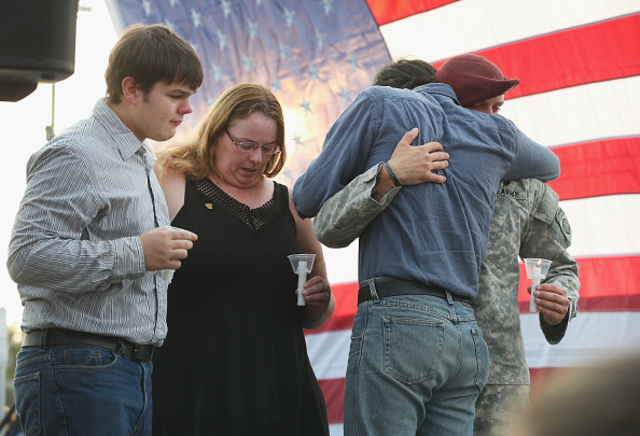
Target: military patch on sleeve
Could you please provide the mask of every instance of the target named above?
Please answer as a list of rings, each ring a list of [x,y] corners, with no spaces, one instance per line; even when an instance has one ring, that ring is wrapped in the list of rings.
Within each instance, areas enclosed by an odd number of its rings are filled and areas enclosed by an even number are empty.
[[[518,198],[519,191],[516,189],[508,186],[508,182],[504,182],[499,189],[498,195],[506,196],[514,198]]]
[[[571,228],[570,224],[564,212],[561,208],[558,208],[556,215],[556,218],[565,236],[570,240],[572,235]]]

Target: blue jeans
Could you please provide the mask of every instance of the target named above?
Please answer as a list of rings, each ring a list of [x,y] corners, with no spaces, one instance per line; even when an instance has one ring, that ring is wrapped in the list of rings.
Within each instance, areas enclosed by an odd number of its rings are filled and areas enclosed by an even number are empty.
[[[131,435],[142,436],[151,434],[152,402],[151,384],[152,362],[137,362],[129,357],[100,347],[87,345],[61,345],[46,347],[24,347],[18,353],[14,384],[16,410],[25,436],[40,435],[97,435]]]
[[[447,299],[435,296],[419,295],[408,295],[388,297],[366,301],[359,304],[353,327],[348,362],[345,391],[344,420],[345,435],[427,435],[431,436],[472,435],[475,401],[487,381],[489,370],[489,358],[488,349],[477,323],[472,309],[453,299],[447,293]]]

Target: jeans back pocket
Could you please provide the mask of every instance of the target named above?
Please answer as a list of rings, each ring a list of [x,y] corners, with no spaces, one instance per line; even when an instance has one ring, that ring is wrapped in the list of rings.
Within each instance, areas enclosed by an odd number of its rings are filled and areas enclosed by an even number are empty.
[[[442,321],[405,318],[383,318],[384,332],[384,366],[385,372],[398,380],[408,384],[417,383],[432,379],[436,376],[437,368],[444,348],[445,336],[445,323]]]

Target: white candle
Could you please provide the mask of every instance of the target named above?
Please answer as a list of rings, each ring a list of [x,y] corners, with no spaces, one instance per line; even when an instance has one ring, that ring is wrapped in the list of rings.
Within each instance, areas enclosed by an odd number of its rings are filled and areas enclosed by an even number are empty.
[[[171,284],[175,271],[174,269],[165,269],[163,275],[163,280]],[[167,229],[181,231],[187,231],[184,229],[171,226],[165,226]]]
[[[164,272],[163,277],[164,281],[166,281],[169,283],[171,283],[175,270],[173,269],[165,269]]]
[[[534,296],[534,292],[537,285],[540,284],[541,276],[541,266],[534,266],[532,272],[531,298],[530,299],[530,309],[529,307],[530,312],[537,312],[537,306],[535,302]]]
[[[297,306],[305,306],[305,302],[304,297],[302,293],[304,289],[304,284],[306,281],[307,269],[307,265],[306,261],[299,261],[297,270],[298,278],[298,285]]]

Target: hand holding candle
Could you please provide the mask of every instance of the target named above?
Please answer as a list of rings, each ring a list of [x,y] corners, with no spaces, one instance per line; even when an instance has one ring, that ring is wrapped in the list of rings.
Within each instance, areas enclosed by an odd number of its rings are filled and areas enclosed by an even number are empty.
[[[163,275],[163,280],[169,283],[169,285],[172,281],[175,270],[173,269],[165,269]],[[185,230],[183,229],[172,226],[164,226],[168,229],[175,230]]]
[[[307,270],[307,266],[305,261],[299,261],[297,271],[298,279],[298,283],[297,290],[298,288],[297,303],[298,306],[304,306],[305,304],[304,298],[302,292],[304,288],[304,283],[306,282]]]
[[[169,283],[171,283],[175,270],[173,269],[165,269],[163,275],[163,280]]]
[[[298,275],[298,285],[297,289],[298,293],[297,298],[297,306],[305,306],[304,295],[303,297],[304,284],[307,279],[307,274],[311,272],[316,254],[294,254],[288,256],[294,272]]]
[[[545,278],[550,266],[552,262],[550,260],[539,258],[526,258],[524,259],[527,277],[532,280],[531,289],[530,305],[529,312],[537,312],[537,307],[535,303],[534,295],[535,287],[540,284],[541,280]]]

